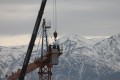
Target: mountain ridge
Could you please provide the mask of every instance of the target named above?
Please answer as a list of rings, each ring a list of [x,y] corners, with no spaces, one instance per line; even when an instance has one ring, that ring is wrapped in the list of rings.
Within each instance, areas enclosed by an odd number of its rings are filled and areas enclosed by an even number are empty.
[[[79,80],[114,80],[113,77],[118,76],[114,79],[118,80],[119,78],[118,74],[120,74],[120,34],[118,34],[105,39],[104,39],[96,43],[84,38],[77,35],[70,35],[66,37],[61,37],[63,38],[58,39],[58,43],[63,46],[64,52],[63,50],[63,54],[60,57],[59,61],[59,65],[53,67],[53,79],[58,80],[74,80],[72,79]],[[4,79],[6,74],[8,75],[15,71],[22,66],[24,58],[27,48],[27,46],[13,47],[4,47],[0,46],[0,65],[1,63],[0,70],[0,74],[1,80],[3,77]],[[35,71],[32,73],[28,74],[26,80],[32,80],[33,78],[36,80],[38,80],[37,72]],[[32,55],[30,63],[34,58],[39,54],[36,54],[37,51],[36,46],[35,48]]]

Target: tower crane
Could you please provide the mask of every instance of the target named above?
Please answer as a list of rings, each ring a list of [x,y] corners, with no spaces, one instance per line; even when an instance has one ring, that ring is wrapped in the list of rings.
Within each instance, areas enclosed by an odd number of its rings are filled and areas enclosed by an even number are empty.
[[[38,74],[39,76],[39,80],[51,80],[51,76],[52,74],[51,70],[53,65],[58,65],[58,59],[59,57],[62,53],[62,49],[60,49],[59,45],[55,42],[53,45],[48,44],[47,29],[51,28],[49,27],[51,26],[46,26],[46,22],[44,18],[43,20],[42,27],[42,44],[41,53],[41,57],[38,58],[34,60],[35,61],[29,64],[29,62],[32,52],[36,38],[38,32],[39,26],[40,25],[44,10],[47,0],[42,0],[42,1],[39,13],[38,14],[37,18],[33,31],[32,35],[27,51],[24,61],[22,68],[23,69],[18,69],[18,71],[14,73],[11,74],[8,78],[8,80],[24,80],[26,74],[27,74],[39,68]],[[55,30],[54,35],[55,41],[56,41],[57,33]],[[46,47],[46,49],[43,48]],[[44,46],[45,45],[47,46]]]

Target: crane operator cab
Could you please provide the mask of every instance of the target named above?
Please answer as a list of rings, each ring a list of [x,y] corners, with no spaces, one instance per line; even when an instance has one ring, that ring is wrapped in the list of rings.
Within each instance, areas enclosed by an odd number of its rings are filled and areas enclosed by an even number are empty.
[[[52,51],[51,60],[52,65],[58,65],[59,60],[58,62],[58,60],[60,52],[60,49],[58,44],[54,44],[51,50]]]
[[[54,65],[58,65],[59,59],[59,55],[61,54],[61,50],[59,44],[57,44],[56,39],[57,35],[56,31],[54,34],[55,42],[52,47],[51,50],[52,55],[51,56],[51,64]]]

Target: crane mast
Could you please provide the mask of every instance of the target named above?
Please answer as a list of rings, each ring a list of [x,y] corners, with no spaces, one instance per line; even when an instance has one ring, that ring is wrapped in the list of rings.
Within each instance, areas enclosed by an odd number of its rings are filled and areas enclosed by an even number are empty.
[[[50,62],[50,61],[51,57],[50,59],[51,55],[51,54],[50,50],[52,48],[48,46],[48,40],[47,29],[51,28],[51,26],[46,26],[46,22],[44,18],[43,20],[42,29],[42,39],[41,52],[41,60],[42,64],[40,65],[38,75],[39,75],[39,79],[42,80],[51,80],[51,70],[52,66]],[[48,60],[44,61],[44,59],[46,58],[42,57],[46,55],[47,54],[48,55],[46,59]],[[48,49],[48,47],[49,47],[49,48]]]
[[[20,75],[19,80],[24,80],[24,79],[28,65],[30,58],[33,48],[36,38],[38,32],[39,26],[41,22],[42,17],[44,12],[44,10],[47,0],[42,0],[42,1],[39,13],[38,14],[36,22],[34,28],[31,39],[29,45],[26,55],[24,61],[22,69]]]

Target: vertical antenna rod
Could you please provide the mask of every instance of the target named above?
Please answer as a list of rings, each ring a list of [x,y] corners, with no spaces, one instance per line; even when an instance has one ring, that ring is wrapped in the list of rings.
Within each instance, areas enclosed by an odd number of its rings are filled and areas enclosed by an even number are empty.
[[[38,14],[36,22],[34,28],[30,42],[28,48],[24,61],[23,65],[19,78],[19,80],[24,80],[25,75],[27,70],[28,65],[31,55],[33,49],[34,43],[36,39],[37,34],[41,21],[43,14],[44,10],[47,0],[42,0],[41,6]]]

